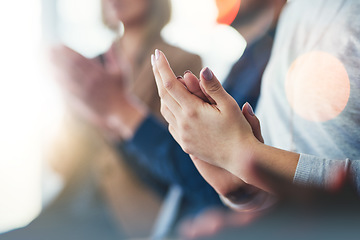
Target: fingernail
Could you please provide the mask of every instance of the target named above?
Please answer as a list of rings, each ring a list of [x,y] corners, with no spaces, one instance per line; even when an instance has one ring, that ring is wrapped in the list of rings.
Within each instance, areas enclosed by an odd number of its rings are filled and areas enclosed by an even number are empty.
[[[181,76],[177,76],[178,81],[179,80],[184,78]]]
[[[158,60],[160,56],[160,52],[157,48],[155,51],[155,59]]]
[[[193,73],[189,70],[186,70],[184,73],[184,75],[188,73],[192,73],[191,74]]]
[[[247,111],[248,109],[248,113],[252,116],[255,116],[252,106],[247,102],[246,103],[248,106]]]
[[[213,78],[213,74],[211,70],[207,67],[205,67],[202,72],[202,74],[204,78],[204,79],[209,81]]]
[[[155,57],[153,53],[151,56],[151,65],[154,66],[155,58],[154,60]]]

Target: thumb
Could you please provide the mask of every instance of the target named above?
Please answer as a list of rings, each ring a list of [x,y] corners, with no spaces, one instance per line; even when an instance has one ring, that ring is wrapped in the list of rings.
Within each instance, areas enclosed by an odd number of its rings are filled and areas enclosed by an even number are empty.
[[[254,112],[251,106],[247,101],[243,106],[242,109],[243,114],[246,119],[250,125],[252,129],[254,135],[260,142],[264,143],[264,141],[261,132],[260,122],[254,113]]]
[[[207,67],[206,67],[201,70],[200,75],[200,86],[204,93],[208,98],[214,100],[215,104],[220,104],[228,100],[229,96],[228,94],[224,89],[221,84],[211,70]]]

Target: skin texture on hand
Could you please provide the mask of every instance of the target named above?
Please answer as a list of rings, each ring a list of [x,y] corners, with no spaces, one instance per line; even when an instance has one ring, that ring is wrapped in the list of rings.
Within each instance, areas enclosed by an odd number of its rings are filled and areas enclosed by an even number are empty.
[[[215,99],[216,104],[209,104],[188,92],[182,84],[175,77],[163,53],[159,52],[159,57],[154,68],[154,73],[162,102],[161,112],[169,123],[169,130],[174,137],[180,144],[184,151],[211,164],[227,169],[231,168],[236,158],[233,150],[240,145],[235,146],[234,144],[249,139],[255,143],[257,140],[252,133],[251,126],[248,124],[235,100],[226,93],[225,96],[218,94],[219,98]],[[240,148],[240,152],[245,155],[251,154],[250,147],[244,148]],[[242,122],[245,124],[238,124]]]
[[[204,69],[200,75],[200,86],[204,91],[214,102],[210,103],[189,92],[184,86],[182,81],[178,81],[171,69],[164,54],[157,50],[152,57],[153,69],[161,101],[161,111],[164,117],[169,122],[169,130],[176,141],[180,144],[184,151],[195,157],[210,164],[226,170],[247,183],[271,192],[272,190],[268,185],[257,176],[256,166],[276,174],[288,181],[292,181],[299,156],[298,154],[285,151],[267,146],[260,142],[255,136],[259,134],[258,130],[253,130],[248,121],[249,118],[245,117],[243,113],[233,98],[224,90],[219,82],[209,69]],[[244,108],[249,111],[248,107]]]
[[[238,204],[244,203],[250,201],[253,196],[259,192],[259,189],[243,182],[241,179],[224,169],[210,164],[194,156],[190,155],[191,159],[201,175],[217,192],[219,194]],[[215,103],[211,97],[205,93],[203,88],[201,88],[199,79],[194,74],[189,71],[184,73],[184,77],[176,77],[187,89],[192,94],[211,104]],[[243,107],[242,111],[245,117],[250,124],[256,138],[263,143],[263,139],[261,134],[260,123],[254,114],[251,106],[247,102]]]

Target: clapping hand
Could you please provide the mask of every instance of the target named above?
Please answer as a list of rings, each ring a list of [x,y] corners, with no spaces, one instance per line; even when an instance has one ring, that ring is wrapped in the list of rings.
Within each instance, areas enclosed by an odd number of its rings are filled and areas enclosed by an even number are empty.
[[[161,111],[165,118],[169,123],[169,130],[176,140],[190,156],[200,173],[217,192],[222,195],[228,197],[241,190],[247,189],[247,191],[254,193],[257,189],[244,183],[243,179],[235,174],[227,164],[232,159],[231,149],[233,144],[227,144],[231,137],[238,140],[237,132],[240,136],[244,132],[248,135],[247,137],[253,141],[263,142],[260,130],[260,125],[249,104],[245,104],[242,111],[238,106],[234,100],[222,89],[221,85],[214,86],[202,85],[210,70],[206,67],[200,74],[200,80],[195,77],[191,72],[187,72],[183,77],[175,77],[164,55],[159,51],[156,56],[152,56],[153,69],[162,102]],[[231,116],[231,122],[225,118]],[[245,126],[239,126],[239,120]]]
[[[109,53],[105,66],[95,59],[89,59],[69,48],[65,46],[55,47],[52,53],[52,57],[56,78],[71,101],[72,105],[81,116],[103,130],[107,134],[111,132],[115,129],[120,135],[125,136],[129,135],[129,124],[124,123],[129,119],[130,103],[130,97],[126,85],[126,78],[116,63],[115,57]]]

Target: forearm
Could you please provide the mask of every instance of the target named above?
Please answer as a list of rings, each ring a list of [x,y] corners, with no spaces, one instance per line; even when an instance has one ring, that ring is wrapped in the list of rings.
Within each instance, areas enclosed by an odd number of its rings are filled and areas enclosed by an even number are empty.
[[[249,154],[250,158],[246,167],[241,166],[241,162],[237,160],[237,167],[233,167],[232,172],[236,175],[243,179],[246,183],[254,186],[269,192],[277,192],[273,181],[266,181],[272,178],[275,180],[279,180],[284,181],[288,183],[292,183],[300,155],[296,153],[275,148],[256,141],[252,143],[252,146],[248,148],[251,154]]]
[[[261,171],[265,173],[273,174],[279,178],[287,182],[292,182],[293,180],[296,169],[300,155],[296,153],[276,148],[263,144],[262,143],[261,150],[255,155],[256,159],[255,161]],[[264,187],[271,187],[264,184]]]
[[[234,174],[240,177],[249,184],[270,192],[276,193],[278,190],[276,182],[287,184],[294,183],[301,186],[321,188],[325,190],[329,190],[337,187],[342,180],[346,178],[351,180],[353,185],[357,188],[358,193],[360,193],[360,160],[338,159],[337,160],[304,154],[300,154],[275,148],[258,142],[252,149],[253,152],[251,162],[246,171],[239,171],[241,166],[233,167]]]

